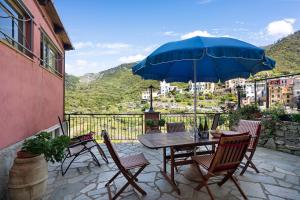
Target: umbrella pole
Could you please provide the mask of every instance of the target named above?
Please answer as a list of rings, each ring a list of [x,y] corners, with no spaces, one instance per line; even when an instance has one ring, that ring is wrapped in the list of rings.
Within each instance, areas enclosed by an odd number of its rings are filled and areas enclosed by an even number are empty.
[[[194,128],[197,128],[197,118],[196,114],[197,108],[197,89],[196,84],[197,80],[196,67],[196,60],[193,60],[194,74]]]

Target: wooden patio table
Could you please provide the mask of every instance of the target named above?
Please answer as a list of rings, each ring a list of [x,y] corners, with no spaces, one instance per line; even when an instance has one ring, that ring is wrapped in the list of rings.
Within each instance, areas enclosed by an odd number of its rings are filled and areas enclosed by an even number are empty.
[[[161,171],[162,174],[165,178],[172,186],[177,193],[180,194],[180,191],[175,181],[174,176],[175,168],[176,166],[192,164],[194,162],[191,160],[185,160],[175,161],[175,158],[185,158],[197,154],[197,155],[208,154],[214,153],[215,145],[219,143],[219,138],[215,138],[210,135],[208,139],[197,138],[199,137],[194,138],[190,133],[186,132],[179,132],[175,133],[156,133],[140,135],[138,138],[139,142],[145,146],[151,149],[156,149],[163,148],[163,165]],[[173,148],[180,147],[191,147],[204,146],[207,145],[212,145],[212,150],[203,151],[199,151],[180,153],[175,153]],[[167,160],[170,160],[170,174],[166,170]],[[229,131],[221,131],[225,134],[236,134],[239,132]],[[166,155],[166,148],[170,148],[170,155]]]

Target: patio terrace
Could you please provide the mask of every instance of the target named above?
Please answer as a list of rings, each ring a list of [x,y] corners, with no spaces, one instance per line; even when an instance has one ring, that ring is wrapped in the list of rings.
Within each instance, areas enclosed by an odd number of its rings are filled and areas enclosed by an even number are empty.
[[[300,157],[264,148],[258,147],[254,157],[254,161],[260,171],[259,175],[249,168],[243,176],[237,176],[242,188],[250,199],[268,199],[272,200],[289,199],[300,199]],[[108,196],[107,190],[105,184],[116,172],[116,166],[109,157],[110,164],[105,164],[103,160],[99,159],[102,164],[101,167],[95,166],[89,155],[82,155],[71,165],[71,169],[63,177],[60,172],[60,163],[49,164],[49,175],[47,192],[43,200],[86,200],[90,199],[107,200]],[[124,200],[147,199],[151,200],[162,199],[168,200],[177,199],[210,199],[204,187],[198,192],[193,189],[197,184],[186,179],[183,175],[188,166],[179,167],[179,171],[175,176],[181,192],[180,196],[176,193],[158,170],[162,163],[162,150],[152,150],[145,147],[136,141],[130,143],[123,143],[115,144],[117,150],[120,156],[135,154],[142,151],[151,164],[146,168],[139,177],[139,184],[147,193],[145,197],[140,196],[129,186],[124,193],[122,193],[120,199]],[[214,185],[209,185],[217,199],[240,199],[242,198],[239,192],[232,182],[228,181],[221,187]],[[125,179],[120,175],[115,181],[110,189],[114,192],[125,184]],[[109,156],[106,147],[101,144],[107,156]],[[95,151],[95,155],[99,156],[99,153]]]

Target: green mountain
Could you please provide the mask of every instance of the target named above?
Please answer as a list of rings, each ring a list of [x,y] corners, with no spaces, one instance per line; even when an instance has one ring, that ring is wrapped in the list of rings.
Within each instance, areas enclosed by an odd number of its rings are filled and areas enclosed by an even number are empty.
[[[276,67],[274,71],[274,72],[279,73],[299,73],[300,71],[300,31],[298,31],[280,40],[274,44],[269,46],[268,47],[266,53],[266,54],[275,60],[276,60]]]
[[[146,81],[137,76],[132,75],[131,68],[134,63],[130,64],[123,64],[117,67],[95,74],[88,74],[78,78],[68,75],[66,77],[66,112],[79,112],[102,113],[109,112],[113,113],[124,112],[140,112],[142,108],[140,101],[141,95],[141,91],[146,90],[151,84],[158,89],[159,81]]]
[[[158,88],[160,82],[156,81],[147,81],[143,80],[138,76],[132,75],[131,68],[134,63],[129,64],[123,64],[117,67],[94,74],[90,73],[80,77],[70,75],[66,75],[66,80],[65,84],[66,88],[66,112],[78,112],[101,113],[110,112],[108,113],[129,112],[140,112],[145,105],[140,103],[142,91],[147,89],[151,84]],[[266,49],[266,54],[276,60],[276,69],[272,72],[268,72],[269,75],[288,73],[295,72],[300,72],[300,31],[293,34],[282,39],[272,45],[268,45]],[[188,85],[181,83],[173,83],[184,89]]]

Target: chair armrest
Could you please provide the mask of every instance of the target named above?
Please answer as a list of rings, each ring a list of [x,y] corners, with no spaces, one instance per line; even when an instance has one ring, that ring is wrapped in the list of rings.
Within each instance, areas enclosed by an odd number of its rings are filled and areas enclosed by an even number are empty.
[[[68,148],[72,148],[80,145],[84,145],[84,147],[86,143],[89,142],[93,141],[94,143],[94,139],[90,139],[86,140],[81,140],[77,142],[73,143],[71,143],[68,147]]]
[[[77,136],[71,139],[72,140],[80,140],[81,141],[85,140],[94,139],[93,136],[95,133],[96,132],[91,132],[86,134],[78,136]]]

